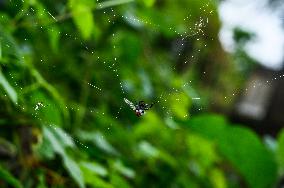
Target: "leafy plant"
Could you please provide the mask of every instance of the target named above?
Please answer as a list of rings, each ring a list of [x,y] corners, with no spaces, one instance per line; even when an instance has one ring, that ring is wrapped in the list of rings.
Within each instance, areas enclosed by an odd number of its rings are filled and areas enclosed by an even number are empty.
[[[17,1],[0,1],[0,136],[0,187],[81,187],[101,187],[105,188],[128,187],[272,187],[283,173],[282,155],[283,151],[283,133],[278,137],[278,149],[273,154],[256,134],[240,125],[231,125],[223,116],[203,113],[214,107],[226,111],[234,101],[224,103],[224,96],[242,85],[241,72],[237,70],[228,54],[223,51],[218,40],[218,36],[220,24],[217,13],[217,4],[211,1],[191,1],[119,0],[99,1],[73,0],[52,2],[48,1]],[[135,101],[143,100],[156,103],[146,115],[139,118],[123,102],[124,96]],[[203,100],[192,100],[199,97]]]

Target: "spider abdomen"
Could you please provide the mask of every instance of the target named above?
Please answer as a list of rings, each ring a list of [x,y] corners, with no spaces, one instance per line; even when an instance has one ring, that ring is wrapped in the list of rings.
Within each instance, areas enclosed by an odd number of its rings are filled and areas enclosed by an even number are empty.
[[[140,117],[141,116],[145,114],[145,111],[140,109],[138,110],[139,109],[135,110],[136,116]]]

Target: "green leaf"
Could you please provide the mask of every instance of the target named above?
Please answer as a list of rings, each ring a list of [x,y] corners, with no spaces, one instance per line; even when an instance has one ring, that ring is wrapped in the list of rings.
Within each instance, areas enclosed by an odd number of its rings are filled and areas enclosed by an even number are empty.
[[[83,0],[69,0],[69,7],[72,13],[73,19],[75,23],[75,24],[81,33],[82,37],[85,39],[89,39],[92,33],[94,26],[94,22],[92,13],[92,9],[94,6],[94,5],[93,1]]]
[[[111,176],[111,184],[115,187],[130,188],[131,188],[131,187],[127,181],[127,180],[122,177],[118,174],[117,173],[113,173]]]
[[[146,141],[143,141],[138,144],[138,149],[139,153],[140,153],[147,158],[151,158],[160,160],[165,162],[173,167],[177,166],[176,165],[176,162],[174,158],[168,153],[167,152],[157,148],[150,143]]]
[[[156,0],[143,0],[143,4],[144,3],[146,7],[152,7],[154,5],[155,1]]]
[[[153,146],[148,142],[144,141],[140,142],[138,146],[139,150],[144,156],[149,157],[158,157],[159,153],[159,150]]]
[[[45,126],[44,125],[43,130],[44,137],[46,137],[50,143],[54,151],[58,154],[64,157],[66,156],[64,148],[60,142],[54,134],[54,131],[52,131],[53,128]]]
[[[135,176],[135,171],[130,168],[126,167],[120,160],[116,160],[112,165],[113,168],[123,175],[129,178],[134,178]]]
[[[41,172],[37,175],[37,176],[39,180],[39,182],[37,186],[35,187],[38,188],[48,188],[47,184],[46,186],[46,181],[45,174]]]
[[[46,32],[48,32],[50,45],[52,49],[54,52],[58,52],[59,43],[60,37],[60,29],[57,27],[55,26],[51,26],[53,27]]]
[[[62,114],[59,107],[59,104],[56,103],[55,100],[53,100],[47,92],[44,92],[40,90],[35,90],[29,95],[31,96],[30,103],[33,105],[29,106],[31,112],[32,110],[41,120],[47,124],[53,125],[52,124],[58,125],[62,125]],[[40,106],[37,108],[38,103],[42,103],[42,106]]]
[[[63,147],[75,147],[75,145],[71,136],[67,134],[64,130],[59,127],[55,127],[52,129],[50,129],[54,134],[60,143]]]
[[[18,62],[23,63],[21,51],[19,47],[15,41],[15,39],[6,31],[6,27],[2,27],[2,25],[0,25],[0,33],[1,51],[2,59],[11,60],[15,60]]]
[[[117,6],[122,4],[131,3],[129,2],[134,2],[134,0],[108,0],[110,1],[105,1],[101,3],[98,4],[98,9],[102,9],[110,7]]]
[[[0,40],[0,62],[2,59],[2,45]]]
[[[54,87],[46,81],[38,71],[38,70],[33,67],[29,66],[31,73],[37,81],[43,88],[47,90],[49,94],[53,97],[54,100],[49,100],[49,98],[45,96],[41,96],[45,94],[43,93],[39,93],[41,92],[37,90],[37,92],[34,93],[37,94],[38,91],[39,97],[42,97],[46,99],[47,99],[47,103],[46,103],[43,105],[47,104],[47,107],[49,107],[49,111],[54,113],[53,116],[52,116],[45,120],[48,122],[54,122],[54,124],[59,125],[61,125],[62,121],[61,123],[60,109],[63,114],[65,118],[65,119],[67,122],[69,118],[69,114],[66,108],[66,106],[64,102],[64,99],[62,98]],[[32,100],[36,100],[33,98],[32,96]],[[40,102],[38,101],[33,101],[36,102]],[[48,109],[47,108],[43,108],[46,109]],[[47,115],[46,115],[47,117],[49,116]]]
[[[90,174],[89,171],[84,171],[84,178],[86,183],[93,186],[90,187],[107,188],[114,188],[113,185],[112,185],[105,180],[93,174]]]
[[[12,142],[0,137],[1,155],[2,154],[7,155],[11,157],[17,156],[16,155],[18,151],[16,146]]]
[[[188,114],[190,103],[189,97],[186,94],[182,93],[176,93],[171,95],[170,100],[171,108],[173,112],[178,118],[182,119],[186,119]]]
[[[17,104],[17,94],[13,87],[12,87],[6,79],[1,70],[0,68],[0,83],[10,98],[13,103]]]
[[[43,130],[44,134],[48,139],[49,140],[54,151],[62,157],[64,164],[64,165],[66,169],[70,175],[79,186],[80,188],[84,188],[85,187],[84,183],[84,179],[81,171],[78,164],[72,159],[69,157],[65,151],[65,147],[67,142],[69,147],[69,139],[65,140],[65,138],[62,138],[57,132],[56,134],[56,130],[58,131],[59,129],[55,127],[54,128],[50,127],[43,127]]]
[[[35,151],[39,156],[39,158],[48,159],[53,159],[55,155],[55,152],[51,143],[48,137],[48,134],[46,133],[44,133],[42,140],[39,144],[35,146]]]
[[[250,130],[246,128],[237,126],[230,126],[226,125],[226,121],[221,116],[211,115],[203,115],[193,118],[189,122],[191,129],[208,138],[212,140],[217,144],[218,148],[223,156],[242,174],[245,179],[250,187],[255,188],[262,188],[271,187],[275,181],[276,177],[276,163],[272,155],[264,145],[260,141],[258,137]]]
[[[97,147],[110,154],[117,155],[119,155],[118,151],[109,143],[103,135],[102,133],[98,132],[93,132],[79,131],[78,136],[83,140],[90,141],[94,143]]]
[[[83,173],[84,179],[87,185],[88,184],[94,186],[92,187],[109,188],[113,188],[113,186],[100,177],[98,176],[106,177],[108,174],[107,170],[101,165],[97,163],[93,162],[80,162],[80,167]]]
[[[80,167],[84,169],[84,171],[87,170],[91,172],[104,177],[107,176],[108,172],[107,172],[106,168],[105,168],[101,165],[94,162],[81,162],[80,165]]]
[[[68,172],[71,176],[76,182],[79,186],[80,188],[84,188],[85,186],[84,182],[84,178],[80,168],[78,164],[73,160],[66,155],[65,156],[63,159],[65,168],[66,168]]]
[[[211,187],[218,188],[226,188],[227,186],[226,180],[224,175],[222,171],[216,168],[214,170],[213,168],[210,172],[210,178],[209,176],[212,185],[214,185]]]
[[[16,188],[21,188],[23,187],[20,181],[15,178],[11,173],[2,167],[0,165],[0,179],[6,182],[10,185]]]
[[[190,134],[187,138],[186,142],[189,149],[189,151],[193,159],[194,164],[191,166],[193,171],[197,174],[201,176],[204,176],[208,170],[212,168],[215,163],[220,159],[215,151],[215,149],[213,143],[206,139],[198,135],[194,134]],[[199,145],[198,146],[198,147],[195,146]]]
[[[284,174],[284,129],[282,129],[277,138],[278,144],[278,146],[276,151],[276,155],[277,161],[279,165],[280,176]]]

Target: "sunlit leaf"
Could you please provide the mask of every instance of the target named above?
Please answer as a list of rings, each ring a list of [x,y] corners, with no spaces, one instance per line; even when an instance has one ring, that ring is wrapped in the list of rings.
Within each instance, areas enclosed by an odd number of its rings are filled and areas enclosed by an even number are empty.
[[[108,173],[106,169],[107,168],[105,168],[101,165],[97,163],[91,162],[81,162],[80,165],[82,169],[84,169],[83,171],[87,170],[98,175],[105,177]]]
[[[214,188],[226,188],[227,186],[226,180],[224,175],[222,171],[218,169],[212,169],[210,173],[210,180]]]
[[[108,174],[107,170],[101,165],[97,163],[93,162],[87,162],[83,161],[85,162],[80,162],[80,167],[83,173],[84,179],[87,185],[90,185],[94,187],[109,188],[113,188],[113,186],[111,184],[101,177],[106,177]]]
[[[92,9],[94,6],[94,1],[80,0],[69,0],[69,7],[71,10],[73,17],[73,19],[77,27],[81,33],[82,37],[85,39],[89,39],[92,33],[94,26],[94,22],[92,13]]]
[[[91,187],[108,188],[114,188],[114,186],[110,183],[102,178],[99,177],[93,174],[88,171],[84,171],[83,174],[84,172],[84,179],[86,183],[87,184],[91,186]]]
[[[118,174],[117,173],[113,173],[111,176],[111,182],[114,187],[120,187],[127,188],[131,188],[131,187],[127,181],[127,180],[122,177]]]
[[[143,0],[143,3],[148,7],[150,7],[154,5],[155,1],[156,0]]]
[[[109,1],[105,1],[103,2],[98,4],[98,8],[101,9],[109,7],[111,7],[127,3],[133,2],[135,0],[107,0]]]
[[[186,94],[182,93],[174,93],[176,94],[172,94],[170,98],[171,108],[173,112],[178,118],[182,119],[186,119],[188,115],[189,108],[190,102],[189,98]]]

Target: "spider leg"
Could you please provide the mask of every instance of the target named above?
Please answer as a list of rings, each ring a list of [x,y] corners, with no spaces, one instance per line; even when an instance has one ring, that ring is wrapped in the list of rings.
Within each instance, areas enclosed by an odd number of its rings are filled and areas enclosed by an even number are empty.
[[[149,108],[152,108],[155,103],[156,105],[157,101],[153,102],[152,102]]]
[[[125,98],[124,99],[125,103],[127,103],[133,111],[134,109],[135,111],[136,107],[132,102]]]
[[[156,102],[152,103],[150,105],[148,104],[146,104],[144,109],[147,110],[148,110],[153,107],[153,106]]]

